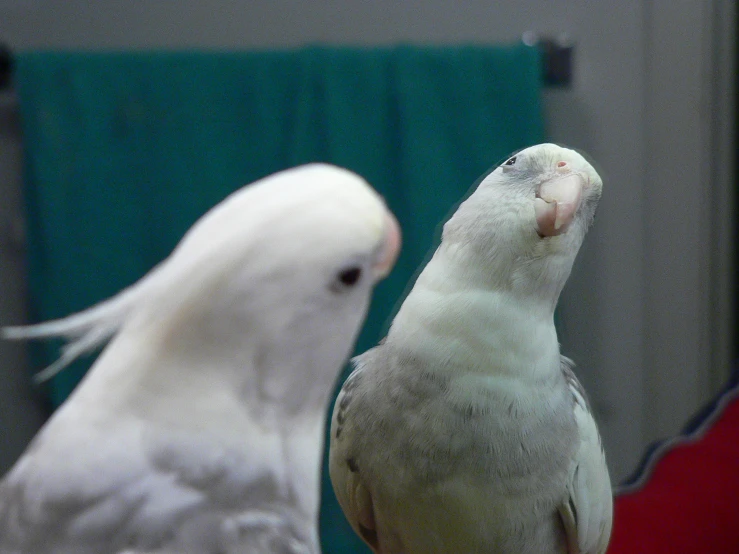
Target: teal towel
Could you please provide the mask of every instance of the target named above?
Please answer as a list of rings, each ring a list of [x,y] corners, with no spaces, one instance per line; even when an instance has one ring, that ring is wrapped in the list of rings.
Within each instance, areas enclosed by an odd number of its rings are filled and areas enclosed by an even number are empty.
[[[543,140],[539,56],[536,50],[519,44],[495,47],[402,47],[371,49],[313,47],[289,51],[235,52],[18,53],[15,70],[25,147],[30,301],[33,320],[58,318],[91,305],[134,282],[169,253],[186,229],[203,213],[239,186],[284,168],[312,161],[330,162],[357,171],[383,194],[402,225],[405,243],[395,271],[377,289],[368,319],[357,345],[358,352],[368,349],[382,336],[395,305],[437,238],[437,227],[480,175],[511,151]],[[326,553],[366,551],[347,526],[326,481],[321,529]],[[54,378],[47,386],[53,403],[60,404],[90,364],[88,359]],[[58,344],[38,346],[34,359],[39,368],[57,356]]]

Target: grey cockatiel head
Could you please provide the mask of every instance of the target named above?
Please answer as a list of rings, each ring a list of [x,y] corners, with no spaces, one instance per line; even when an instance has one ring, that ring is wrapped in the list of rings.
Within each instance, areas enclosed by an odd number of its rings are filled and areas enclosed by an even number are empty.
[[[525,294],[532,292],[532,287],[555,303],[569,273],[584,236],[593,219],[602,192],[602,181],[597,173],[579,152],[552,144],[541,144],[517,152],[483,178],[471,196],[463,202],[444,227],[442,247],[451,251],[458,249],[462,256],[469,259],[470,271],[480,273],[481,282],[489,281],[493,285],[515,290],[520,287]]]

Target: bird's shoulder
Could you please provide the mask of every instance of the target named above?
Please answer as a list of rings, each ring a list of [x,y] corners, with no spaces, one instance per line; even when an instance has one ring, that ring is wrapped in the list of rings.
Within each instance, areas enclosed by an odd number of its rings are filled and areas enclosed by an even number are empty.
[[[135,432],[125,424],[116,426],[116,441],[109,441],[93,421],[80,421],[75,425],[66,425],[66,414],[62,413],[51,419],[0,483],[0,546],[8,550],[15,545],[22,551],[46,552],[55,536],[63,535],[82,552],[94,551],[85,548],[85,536],[98,534],[117,518],[131,513],[130,505],[139,501],[130,491],[147,478],[143,454],[134,438]]]
[[[356,357],[351,360],[351,372],[342,385],[336,399],[332,413],[331,438],[339,440],[348,422],[349,414],[356,410],[356,406],[361,397],[373,394],[374,389],[367,381],[373,381],[376,373],[382,371],[387,362],[384,348],[385,344],[384,339],[379,345]]]
[[[244,512],[243,498],[273,499],[278,487],[264,463],[248,460],[238,449],[220,445],[204,436],[159,428],[133,418],[122,418],[117,422],[106,422],[105,426],[81,421],[76,428],[51,422],[49,428],[42,431],[0,484],[0,552],[17,546],[21,551],[48,552],[55,537],[64,536],[73,553],[99,552],[103,543],[112,547],[154,548],[178,541],[181,529],[197,527],[204,530],[203,535],[213,537],[223,532],[220,524],[232,515]]]
[[[575,364],[573,360],[565,356],[561,356],[561,371],[569,390],[573,400],[580,409],[590,413],[591,407],[588,395],[585,389],[577,377],[574,370]]]

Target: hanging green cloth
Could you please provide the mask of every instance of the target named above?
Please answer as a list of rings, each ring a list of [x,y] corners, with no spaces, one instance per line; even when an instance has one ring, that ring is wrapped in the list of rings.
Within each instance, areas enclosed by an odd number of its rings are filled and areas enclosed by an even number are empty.
[[[138,52],[105,53],[19,52],[14,70],[24,133],[30,301],[32,320],[56,319],[94,304],[137,280],[170,252],[181,236],[198,217],[236,188],[281,169],[313,161],[325,161],[355,170],[382,193],[403,227],[404,245],[396,270],[377,288],[369,316],[357,345],[357,353],[374,345],[384,332],[392,312],[407,285],[437,239],[437,227],[480,175],[511,151],[543,140],[539,56],[536,50],[520,44],[494,47],[401,47],[369,49],[315,47],[282,51],[244,52]],[[325,478],[321,528],[325,553],[367,552],[343,518]],[[52,379],[47,386],[51,401],[61,404],[90,364],[87,359]],[[35,347],[33,359],[39,369],[57,356],[59,343]]]

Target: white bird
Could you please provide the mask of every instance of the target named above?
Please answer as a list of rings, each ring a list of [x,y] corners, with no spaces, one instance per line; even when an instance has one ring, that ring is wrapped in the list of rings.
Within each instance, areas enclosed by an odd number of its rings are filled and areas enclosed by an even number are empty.
[[[441,243],[399,309],[386,338],[379,345],[354,359],[354,369],[335,402],[331,426],[330,475],[337,498],[353,528],[376,553],[433,554],[496,554],[605,553],[613,520],[611,485],[599,434],[583,389],[572,371],[573,363],[561,355],[553,319],[555,306],[601,197],[602,181],[591,165],[576,151],[545,143],[519,151],[485,177],[444,226]]]
[[[337,375],[349,355],[366,312],[374,284],[391,269],[399,248],[399,227],[379,196],[358,175],[330,165],[314,164],[278,173],[239,190],[201,217],[170,256],[137,283],[96,307],[58,321],[4,331],[9,338],[35,338],[62,335],[72,340],[59,365],[110,339],[109,343],[78,388],[48,422],[0,484],[0,554],[81,554],[131,552],[226,553],[244,552],[317,553],[320,469],[326,408]]]

